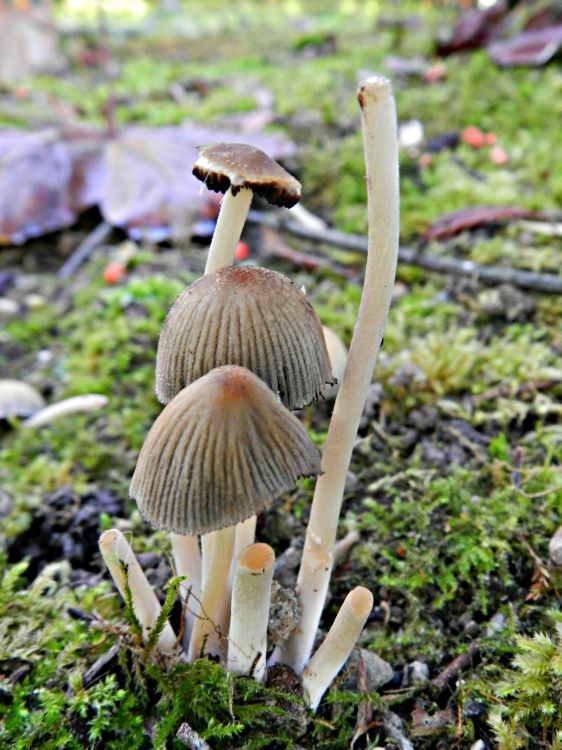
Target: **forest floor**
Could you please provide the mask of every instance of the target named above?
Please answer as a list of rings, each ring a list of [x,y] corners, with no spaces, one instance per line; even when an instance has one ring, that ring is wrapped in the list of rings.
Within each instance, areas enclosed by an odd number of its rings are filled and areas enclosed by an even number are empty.
[[[103,219],[93,208],[68,229],[0,250],[0,372],[35,386],[48,402],[83,393],[105,394],[107,407],[60,420],[39,430],[24,429],[14,419],[0,423],[1,608],[0,633],[0,745],[7,748],[181,748],[176,732],[184,720],[214,748],[392,748],[562,748],[562,574],[549,557],[549,543],[562,521],[562,297],[508,285],[486,286],[473,277],[433,274],[412,265],[400,265],[387,330],[352,460],[338,536],[360,535],[336,566],[321,627],[325,632],[348,590],[360,584],[372,590],[376,603],[359,644],[391,664],[393,678],[370,691],[350,668],[339,677],[314,715],[288,687],[229,677],[212,661],[164,666],[139,644],[102,562],[97,543],[100,532],[115,526],[130,533],[148,577],[163,597],[172,576],[168,538],[146,526],[128,495],[128,484],[145,435],[161,408],[154,395],[154,361],[159,329],[176,295],[203,272],[206,248],[189,240],[156,242],[148,234],[135,242],[116,229],[66,281],[56,275],[73,250]],[[187,2],[185,19],[159,20],[141,35],[120,33],[116,22],[100,48],[94,34],[69,33],[62,41],[68,65],[57,77],[36,77],[14,98],[9,90],[0,96],[0,126],[28,129],[69,121],[104,127],[110,94],[116,128],[174,126],[187,120],[218,128],[245,128],[257,113],[295,146],[287,165],[303,184],[303,205],[340,231],[366,234],[364,165],[356,89],[360,79],[377,71],[393,79],[404,143],[401,153],[401,243],[422,253],[561,277],[560,224],[551,219],[562,203],[562,130],[562,75],[558,64],[500,69],[483,48],[438,60],[433,53],[435,36],[450,32],[459,12],[425,3],[403,3],[404,26],[387,22],[398,12],[391,3],[329,3],[314,11],[304,3],[244,3],[237,11]],[[250,261],[286,273],[308,295],[321,319],[349,344],[360,297],[363,255],[251,225],[244,236]],[[278,575],[285,586],[294,584],[314,483],[307,479],[259,518],[257,537],[273,546],[282,562]],[[518,208],[540,218],[504,218],[429,240],[426,231],[445,214],[478,206]],[[299,414],[315,442],[323,446],[332,403],[310,405]],[[323,258],[317,267],[278,258],[288,249]],[[108,264],[123,265],[123,278],[110,278]],[[466,128],[476,128],[488,138],[478,146]]]

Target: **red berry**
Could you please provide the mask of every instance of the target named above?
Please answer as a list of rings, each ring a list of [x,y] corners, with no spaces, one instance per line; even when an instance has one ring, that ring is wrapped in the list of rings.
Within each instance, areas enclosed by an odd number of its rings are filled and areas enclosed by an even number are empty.
[[[485,143],[485,137],[483,133],[477,128],[473,126],[468,126],[462,133],[462,139],[464,143],[475,149],[480,149]]]
[[[116,283],[126,276],[126,267],[122,263],[116,262],[112,262],[105,267],[103,275],[105,282],[112,285]]]
[[[244,241],[239,241],[235,253],[235,260],[240,261],[247,260],[250,256],[250,250],[248,245]]]

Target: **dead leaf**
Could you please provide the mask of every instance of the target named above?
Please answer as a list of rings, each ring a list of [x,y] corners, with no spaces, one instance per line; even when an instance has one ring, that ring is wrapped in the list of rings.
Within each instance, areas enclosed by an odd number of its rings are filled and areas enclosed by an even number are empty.
[[[483,225],[516,219],[539,218],[539,212],[513,207],[498,207],[476,206],[443,215],[428,228],[424,234],[425,240],[443,240],[467,230],[473,229]]]
[[[494,5],[485,9],[473,9],[464,14],[454,28],[451,34],[447,40],[437,42],[436,47],[437,55],[446,56],[466,50],[478,49],[485,46],[499,35],[507,10],[507,1],[499,0]]]
[[[415,737],[425,737],[438,734],[454,728],[456,719],[452,711],[448,709],[437,711],[431,715],[419,706],[416,706],[412,712],[412,735]]]
[[[509,40],[493,42],[488,47],[489,54],[500,67],[508,67],[522,65],[528,65],[538,67],[546,64],[558,53],[562,46],[562,24],[538,30],[525,31]]]
[[[157,239],[169,237],[171,233],[182,234],[205,202],[208,191],[190,172],[197,157],[196,146],[217,141],[237,141],[256,146],[278,160],[294,154],[294,144],[280,136],[261,134],[240,134],[191,124],[183,127],[154,128],[130,127],[113,137],[96,130],[51,129],[30,134],[17,130],[0,130],[0,244],[20,244],[30,238],[71,225],[81,210],[98,204],[105,221],[126,230],[135,238],[147,232],[157,232]]]

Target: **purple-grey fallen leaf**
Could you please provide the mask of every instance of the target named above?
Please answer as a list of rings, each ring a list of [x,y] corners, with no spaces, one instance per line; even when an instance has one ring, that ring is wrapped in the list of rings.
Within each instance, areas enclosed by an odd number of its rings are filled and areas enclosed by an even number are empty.
[[[558,53],[562,46],[562,24],[547,27],[543,29],[525,31],[513,38],[506,41],[497,41],[488,45],[488,51],[493,60],[501,67],[508,67],[522,65],[528,65],[538,67],[546,64]]]

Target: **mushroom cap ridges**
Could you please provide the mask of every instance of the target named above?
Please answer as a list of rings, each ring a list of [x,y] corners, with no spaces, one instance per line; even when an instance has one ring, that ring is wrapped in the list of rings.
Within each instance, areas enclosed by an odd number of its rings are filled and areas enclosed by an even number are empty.
[[[165,404],[185,386],[195,381],[213,368],[228,364],[236,364],[250,369],[274,391],[279,393],[284,404],[291,409],[301,408],[321,396],[327,384],[334,383],[321,324],[313,308],[301,291],[285,276],[265,269],[252,267],[226,267],[198,279],[178,297],[168,314],[159,339],[156,368],[156,392],[159,399]]]
[[[276,162],[259,149],[246,144],[234,143],[216,143],[199,147],[199,156],[193,168],[193,174],[207,185],[210,190],[225,193],[230,187],[234,196],[241,188],[248,188],[273,204],[290,208],[300,201],[301,193],[301,184]]]
[[[163,410],[149,432],[140,453],[130,487],[130,495],[136,499],[141,513],[153,526],[181,534],[202,534],[235,524],[263,510],[279,495],[291,489],[299,477],[320,474],[320,455],[298,420],[280,404],[273,392],[250,371],[238,366],[226,366],[213,370],[180,392]]]

